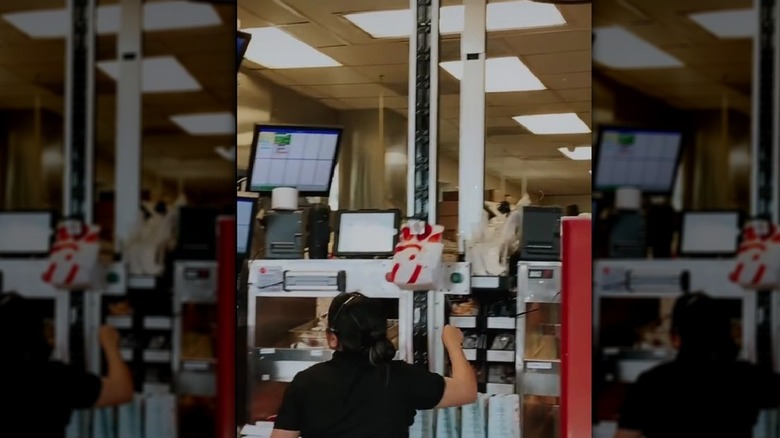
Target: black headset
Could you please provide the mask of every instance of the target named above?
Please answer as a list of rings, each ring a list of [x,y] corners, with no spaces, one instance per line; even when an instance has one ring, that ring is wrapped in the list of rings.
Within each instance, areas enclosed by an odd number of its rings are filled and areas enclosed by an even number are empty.
[[[338,329],[335,327],[342,313],[352,301],[359,297],[363,296],[356,292],[348,294],[349,298],[339,307],[329,326],[327,330],[334,334],[338,334]],[[359,330],[362,330],[361,326],[359,322],[354,315],[350,314],[351,317],[357,326]]]

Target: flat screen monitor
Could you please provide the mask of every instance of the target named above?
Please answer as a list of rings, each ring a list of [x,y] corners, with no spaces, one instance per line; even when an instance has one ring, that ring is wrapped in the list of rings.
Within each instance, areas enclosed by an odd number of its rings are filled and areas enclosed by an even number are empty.
[[[333,127],[315,127],[272,125],[255,125],[248,175],[248,190],[253,192],[270,193],[274,188],[283,187],[296,188],[301,196],[328,196],[330,190],[338,155],[342,129]]]
[[[251,34],[243,32],[237,31],[237,42],[236,46],[237,48],[236,69],[238,70],[240,67],[251,40]]]
[[[401,214],[399,210],[358,210],[356,211],[341,211],[337,212],[335,247],[334,254],[341,257],[383,257],[392,255],[398,240]]]
[[[701,211],[697,212],[683,212],[682,221],[679,254],[686,256],[718,256],[727,257],[735,255],[738,249],[741,230],[741,214],[737,211]]]
[[[680,159],[683,135],[681,131],[665,130],[655,130],[642,128],[604,127],[599,130],[595,159],[593,182],[594,190],[603,192],[610,191],[623,187],[634,187],[646,194],[657,195],[670,195],[673,190]]]
[[[0,256],[47,256],[50,251],[53,238],[53,231],[55,223],[53,211],[12,211],[10,212],[0,212]]]
[[[237,228],[236,232],[237,242],[237,254],[244,256],[249,256],[249,251],[251,250],[254,221],[257,214],[257,198],[247,197],[237,197],[236,224]]]

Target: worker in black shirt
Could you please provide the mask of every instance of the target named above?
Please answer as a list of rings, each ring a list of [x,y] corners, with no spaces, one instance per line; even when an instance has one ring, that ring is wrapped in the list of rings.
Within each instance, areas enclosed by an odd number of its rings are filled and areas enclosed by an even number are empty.
[[[103,378],[51,359],[52,348],[45,335],[44,319],[29,301],[14,293],[1,293],[0,301],[0,437],[29,437],[33,436],[63,438],[73,410],[120,405],[133,399],[133,387],[130,371],[121,358],[118,333],[112,328],[101,328],[100,337],[109,373]]]
[[[477,396],[476,377],[462,350],[463,335],[457,327],[445,326],[442,338],[452,363],[452,378],[445,378],[421,367],[394,360],[396,350],[387,337],[387,321],[378,302],[356,293],[338,295],[333,301],[328,312],[328,343],[335,353],[332,360],[319,364],[299,373],[287,387],[271,438],[400,438],[407,437],[417,411],[441,407],[459,406],[473,403]]]
[[[780,406],[780,376],[750,363],[738,360],[738,348],[732,336],[731,322],[717,301],[702,293],[692,293],[681,296],[675,304],[672,316],[672,340],[679,353],[674,361],[656,367],[642,374],[630,389],[620,415],[616,438],[674,438],[707,437],[750,438],[760,410]]]

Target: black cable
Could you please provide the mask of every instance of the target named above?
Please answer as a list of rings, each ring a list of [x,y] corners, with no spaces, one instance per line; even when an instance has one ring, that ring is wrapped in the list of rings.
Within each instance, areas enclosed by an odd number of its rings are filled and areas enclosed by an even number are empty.
[[[541,310],[540,306],[536,308],[523,312],[518,313],[514,316],[517,318],[521,317],[534,312]]]

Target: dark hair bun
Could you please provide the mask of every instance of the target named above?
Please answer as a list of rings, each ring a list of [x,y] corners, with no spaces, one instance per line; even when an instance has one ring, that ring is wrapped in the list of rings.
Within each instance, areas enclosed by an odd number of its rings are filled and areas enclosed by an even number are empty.
[[[369,359],[372,365],[378,365],[387,363],[393,360],[396,354],[396,348],[384,335],[383,338],[374,342],[374,344],[368,349]]]

